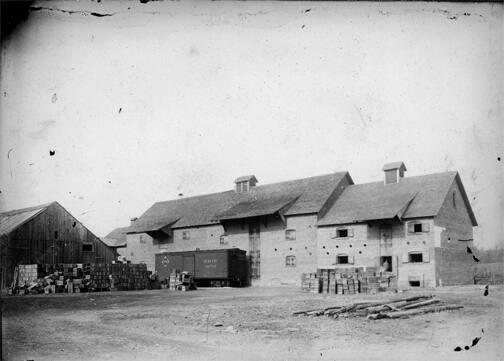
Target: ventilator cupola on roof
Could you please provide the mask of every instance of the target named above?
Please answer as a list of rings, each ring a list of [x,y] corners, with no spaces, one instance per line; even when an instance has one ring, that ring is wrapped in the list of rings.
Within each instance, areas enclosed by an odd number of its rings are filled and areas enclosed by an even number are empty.
[[[249,176],[244,176],[236,178],[234,182],[235,184],[235,189],[237,193],[240,193],[247,192],[253,187],[255,187],[257,182],[258,182],[257,178],[253,175],[247,175]]]
[[[383,170],[385,175],[384,182],[386,184],[392,184],[399,183],[402,178],[404,178],[404,172],[407,170],[404,163],[401,161],[398,162],[388,163],[383,166],[382,170]]]

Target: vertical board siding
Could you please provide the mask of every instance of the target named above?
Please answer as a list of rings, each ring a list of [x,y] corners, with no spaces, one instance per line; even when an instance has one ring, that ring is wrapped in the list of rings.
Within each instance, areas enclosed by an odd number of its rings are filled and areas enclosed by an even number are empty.
[[[60,205],[55,202],[50,205],[38,215],[19,227],[2,240],[3,244],[1,264],[2,270],[2,288],[10,286],[12,280],[14,268],[17,264],[32,264],[37,263],[41,264],[64,263],[111,263],[116,257],[115,251],[107,246]],[[93,252],[82,252],[82,243],[93,243]]]

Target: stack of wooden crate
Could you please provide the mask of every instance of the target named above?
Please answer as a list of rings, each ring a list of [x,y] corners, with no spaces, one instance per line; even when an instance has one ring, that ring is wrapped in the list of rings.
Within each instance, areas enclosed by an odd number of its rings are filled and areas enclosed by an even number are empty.
[[[329,274],[330,270],[326,269],[319,269],[318,271],[319,287],[320,293],[329,293]]]
[[[312,273],[307,273],[302,275],[302,290],[306,292],[311,292],[327,294],[337,294],[342,295],[346,294],[367,293],[376,293],[380,291],[385,291],[397,288],[397,278],[389,273],[383,274],[377,274],[375,267],[349,267],[345,268],[323,269],[318,269],[316,274]]]
[[[173,269],[170,275],[169,280],[169,290],[176,290],[178,281],[178,272],[174,269]]]
[[[91,288],[94,289],[99,290],[110,289],[110,280],[109,276],[111,271],[111,265],[107,264],[91,264],[89,270],[90,270]]]
[[[187,291],[192,290],[197,290],[196,285],[192,276],[187,272],[177,272],[176,270],[172,270],[169,280],[169,287],[168,285],[169,290]]]
[[[18,281],[18,285],[23,285],[35,281],[40,277],[42,273],[42,269],[36,264],[33,264],[29,265],[19,265],[18,271],[19,273]]]
[[[149,284],[149,272],[148,272],[145,264],[95,264],[90,266],[90,279],[97,289],[100,289],[112,287],[117,290],[139,290],[148,288]]]
[[[149,286],[149,273],[145,264],[54,264],[38,265],[18,265],[18,271],[19,275],[15,285],[20,294],[29,293],[59,293],[66,292],[71,293],[89,291],[100,291],[113,289],[118,290],[136,290],[147,289]]]
[[[302,286],[302,289],[304,292],[319,293],[320,287],[319,279],[317,273],[303,273],[302,276],[301,282]]]

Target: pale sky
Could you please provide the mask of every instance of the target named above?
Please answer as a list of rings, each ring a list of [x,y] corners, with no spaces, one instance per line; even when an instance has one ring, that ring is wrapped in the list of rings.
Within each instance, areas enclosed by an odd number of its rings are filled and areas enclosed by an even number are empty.
[[[387,162],[403,160],[408,168],[407,176],[455,170],[459,171],[480,226],[475,229],[475,244],[487,248],[504,243],[504,192],[503,159],[504,29],[503,4],[412,3],[196,2],[55,2],[36,3],[45,9],[35,11],[2,46],[0,149],[0,210],[20,208],[56,200],[100,237],[116,227],[128,225],[130,217],[139,216],[156,201],[229,190],[235,177],[254,173],[261,184],[348,170],[356,183],[382,180],[381,166]],[[91,16],[90,12],[113,14],[105,17]]]

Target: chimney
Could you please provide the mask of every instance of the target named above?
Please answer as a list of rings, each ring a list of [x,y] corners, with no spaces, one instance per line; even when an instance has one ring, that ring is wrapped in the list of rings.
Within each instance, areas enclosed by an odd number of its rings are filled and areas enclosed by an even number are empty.
[[[384,184],[392,184],[399,183],[402,178],[404,178],[404,172],[407,171],[406,167],[402,161],[397,162],[389,163],[388,163],[384,165],[382,169],[385,173]]]
[[[130,219],[130,226],[133,226],[134,224],[138,219],[138,217],[134,217]]]
[[[250,191],[251,188],[256,186],[257,181],[258,182],[257,178],[253,175],[247,175],[249,176],[244,176],[236,178],[234,182],[235,184],[235,191],[238,193],[244,193]]]

